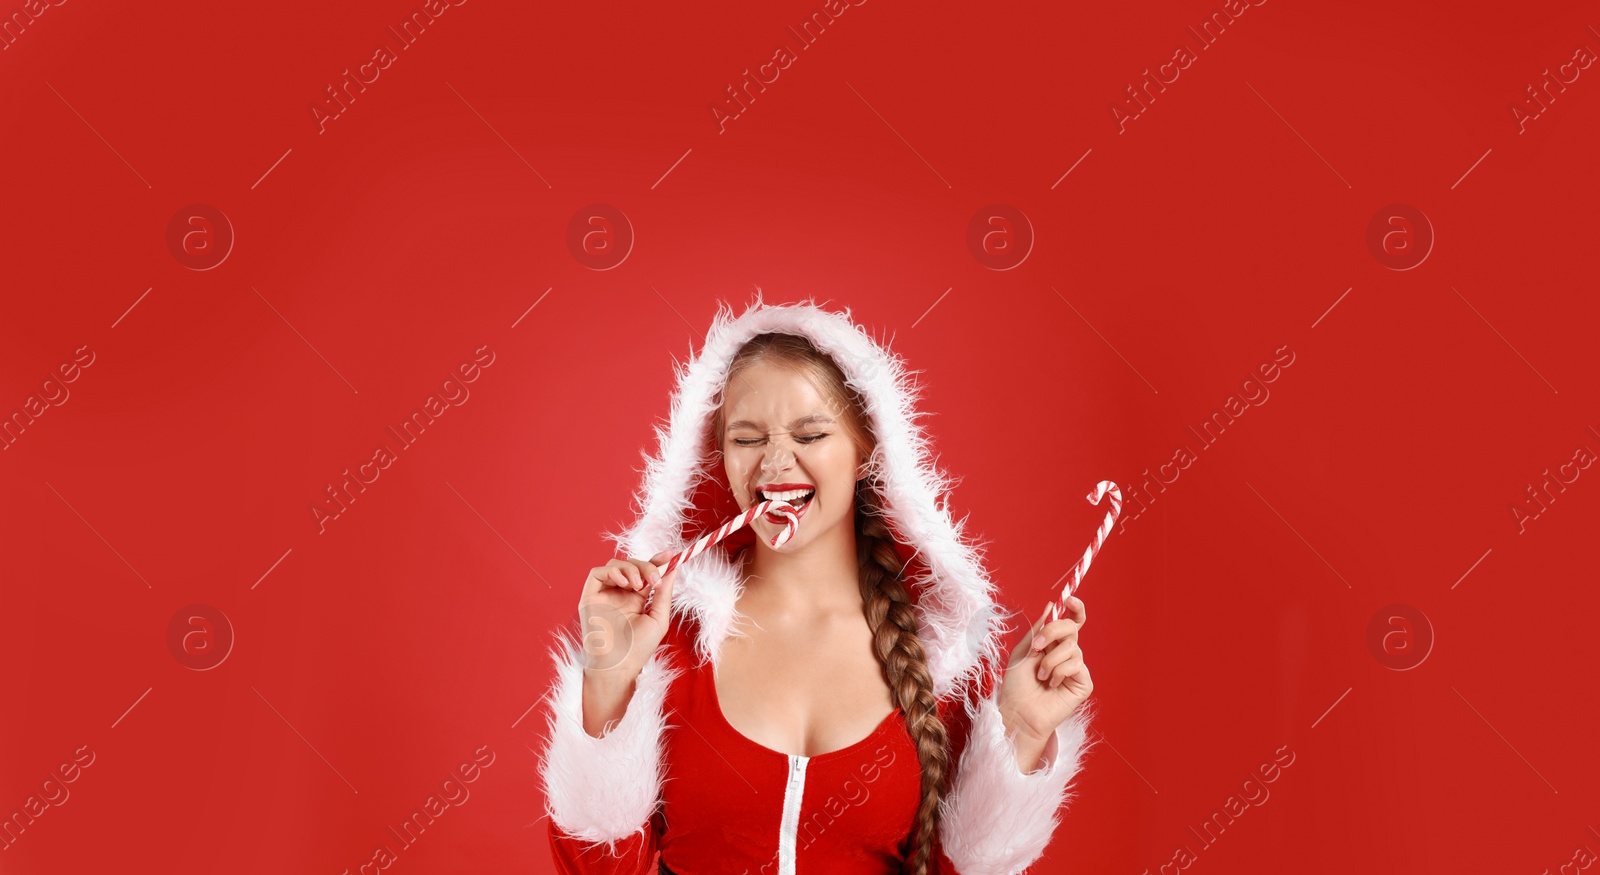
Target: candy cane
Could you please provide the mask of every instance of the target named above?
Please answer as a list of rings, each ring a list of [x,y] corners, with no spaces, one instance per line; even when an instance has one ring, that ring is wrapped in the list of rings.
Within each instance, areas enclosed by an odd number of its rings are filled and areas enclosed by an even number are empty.
[[[1112,481],[1101,481],[1086,498],[1092,504],[1098,505],[1109,492],[1111,506],[1096,534],[1095,539],[1069,573],[1071,579],[1060,596],[1047,606],[1052,622],[1059,619],[1066,610],[1066,601],[1079,586],[1088,569],[1093,558],[1101,548],[1121,510],[1122,501],[1119,487]]]
[[[701,537],[691,546],[671,556],[665,565],[660,567],[660,576],[663,578],[685,562],[699,555],[734,532],[752,522],[756,517],[773,510],[784,518],[784,528],[769,541],[773,547],[781,547],[793,537],[797,530],[800,512],[785,500],[769,500],[757,504],[721,525],[718,529]],[[649,611],[656,587],[653,583],[649,588],[642,611]]]

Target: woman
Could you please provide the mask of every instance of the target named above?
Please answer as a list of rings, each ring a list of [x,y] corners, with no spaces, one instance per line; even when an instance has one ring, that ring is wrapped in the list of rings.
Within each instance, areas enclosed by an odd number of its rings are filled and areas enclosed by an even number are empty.
[[[811,304],[765,305],[757,301],[738,319],[720,309],[700,354],[682,371],[658,455],[648,460],[638,520],[626,533],[609,535],[627,557],[590,570],[579,601],[583,646],[564,636],[553,654],[556,677],[547,700],[549,738],[540,763],[553,856],[562,872],[707,872],[1018,873],[1038,858],[1050,839],[1087,745],[1091,680],[1076,638],[1086,616],[1079,600],[1055,623],[1042,616],[1006,656],[1003,624],[980,554],[940,500],[949,485],[914,417],[915,388],[904,365],[841,314]],[[672,554],[734,514],[774,496],[801,508],[797,533],[781,547],[770,546],[784,519],[771,513],[661,579],[659,569]]]

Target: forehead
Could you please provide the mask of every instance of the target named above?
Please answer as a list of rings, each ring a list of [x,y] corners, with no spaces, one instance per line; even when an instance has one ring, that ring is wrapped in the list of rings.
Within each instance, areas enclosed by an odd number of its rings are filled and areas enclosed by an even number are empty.
[[[793,367],[765,362],[761,362],[746,369],[729,381],[724,393],[726,417],[730,428],[746,423],[772,427],[786,427],[799,418],[815,414],[828,420],[829,407],[824,396],[806,375]]]

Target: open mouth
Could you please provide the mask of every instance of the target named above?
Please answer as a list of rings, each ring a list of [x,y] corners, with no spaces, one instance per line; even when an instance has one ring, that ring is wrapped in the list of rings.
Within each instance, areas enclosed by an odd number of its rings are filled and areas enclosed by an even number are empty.
[[[811,490],[792,490],[772,492],[760,492],[760,501],[777,500],[782,500],[798,510],[802,511],[807,508],[815,494],[815,489]],[[766,516],[770,518],[775,517],[782,519],[779,515],[769,512]]]

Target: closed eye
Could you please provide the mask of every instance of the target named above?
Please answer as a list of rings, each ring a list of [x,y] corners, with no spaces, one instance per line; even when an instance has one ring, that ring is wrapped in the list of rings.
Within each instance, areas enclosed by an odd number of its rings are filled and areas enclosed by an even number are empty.
[[[796,439],[805,444],[815,443],[828,436],[831,433],[820,433],[812,435],[802,436]],[[764,439],[735,439],[734,442],[740,446],[752,446]]]

